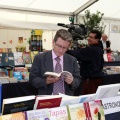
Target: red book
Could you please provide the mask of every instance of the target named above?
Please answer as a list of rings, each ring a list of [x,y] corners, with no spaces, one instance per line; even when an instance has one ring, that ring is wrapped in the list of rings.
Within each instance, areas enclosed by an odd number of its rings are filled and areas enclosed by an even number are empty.
[[[101,102],[101,100],[97,100],[95,101],[91,101],[84,103],[86,104],[86,108],[88,112],[87,111],[88,115],[87,113],[88,116],[88,119],[86,120],[105,120],[104,110],[103,106]]]
[[[87,109],[88,113],[88,120],[92,120],[91,112],[90,109],[89,102],[86,102]]]
[[[107,56],[108,62],[114,61],[114,57],[111,53],[107,53]]]
[[[84,107],[86,116],[86,120],[89,120],[89,115],[87,106],[87,102],[85,102],[83,103]]]
[[[48,108],[59,107],[62,99],[63,98],[59,95],[51,95],[49,96],[37,96],[35,101],[34,108],[35,109],[39,109]]]

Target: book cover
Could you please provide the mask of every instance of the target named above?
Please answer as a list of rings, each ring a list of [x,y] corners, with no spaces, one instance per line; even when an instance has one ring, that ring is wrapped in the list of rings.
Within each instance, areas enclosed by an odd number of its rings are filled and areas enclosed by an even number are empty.
[[[96,92],[96,99],[95,97],[96,100],[106,98],[112,97],[119,96],[120,84],[118,83],[116,84],[112,84],[99,86]]]
[[[69,72],[67,71],[63,71],[60,73],[50,72],[46,72],[45,71],[44,76],[48,76],[59,77],[62,75],[63,76],[71,76],[73,75]]]
[[[14,56],[12,52],[10,53],[2,53],[2,57],[1,62],[2,62],[2,66],[14,66],[15,65],[14,62]]]
[[[38,110],[33,110],[25,111],[25,114],[26,120],[50,120],[50,117],[48,109],[36,109]]]
[[[33,108],[35,101],[35,97],[33,94],[32,96],[28,96],[20,97],[13,98],[3,99],[2,108],[2,115],[7,114],[18,112],[30,110],[33,110]]]
[[[9,77],[5,76],[7,77],[0,77],[0,84],[10,83],[9,82]]]
[[[116,113],[120,112],[120,96],[116,96],[118,97],[113,97],[105,98],[101,100],[104,108],[104,113],[106,117],[108,114],[108,116],[112,116],[112,114],[118,114]]]
[[[14,71],[17,72],[23,72],[27,71],[27,68],[23,67],[14,67]]]
[[[113,55],[111,54],[113,53],[107,53],[107,56],[108,62],[115,61],[115,59]]]
[[[0,120],[25,120],[25,113],[23,112],[17,112],[19,113],[14,113],[0,116]]]
[[[30,52],[24,52],[23,54],[23,58],[24,64],[31,64],[31,59]]]
[[[86,118],[86,120],[89,120],[89,113],[87,105],[87,102],[84,102],[83,104],[85,112]]]
[[[67,106],[68,110],[69,120],[86,120],[86,116],[84,107],[83,103],[80,103],[78,104],[69,105]]]
[[[0,68],[0,77],[5,77],[6,75],[6,69],[4,68]]]
[[[90,120],[105,120],[104,108],[103,107],[101,100],[96,100],[98,101],[93,101],[87,102],[88,115]]]
[[[2,53],[0,51],[0,66],[2,66]]]
[[[59,95],[51,95],[49,96],[36,96],[35,104],[34,105],[34,109],[39,109],[48,108],[59,107],[62,99],[63,98]]]
[[[22,76],[21,72],[14,72],[13,74],[15,75],[12,75],[16,78],[18,79],[16,80],[22,80]]]
[[[2,47],[1,49],[0,47],[0,53],[4,52],[3,51]]]
[[[63,106],[61,107],[49,108],[50,120],[69,120],[68,116],[67,107],[65,106]]]
[[[80,97],[80,101],[78,102],[82,103],[85,102],[94,101],[96,97],[96,94],[89,94],[85,95],[81,95]]]
[[[38,53],[38,51],[32,51],[30,52],[32,63],[33,63],[34,58]]]
[[[24,65],[24,62],[22,56],[22,52],[14,52],[13,55],[14,53],[14,57],[15,65]]]
[[[87,118],[88,120],[92,120],[92,117],[90,109],[89,102],[85,102],[86,112],[87,112],[86,115],[87,113]],[[99,120],[99,119],[98,118],[98,120]]]
[[[62,99],[60,106],[64,106],[68,105],[77,104],[80,102],[80,97],[78,96],[63,96]]]
[[[104,61],[108,62],[108,58],[107,54],[103,54]]]

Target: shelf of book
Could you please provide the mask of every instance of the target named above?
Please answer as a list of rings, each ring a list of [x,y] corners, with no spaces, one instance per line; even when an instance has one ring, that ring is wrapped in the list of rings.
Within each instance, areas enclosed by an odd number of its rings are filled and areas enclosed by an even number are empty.
[[[29,42],[30,45],[29,50],[32,51],[37,51],[42,52],[43,51],[42,40],[42,36],[40,35],[31,35],[31,40]]]

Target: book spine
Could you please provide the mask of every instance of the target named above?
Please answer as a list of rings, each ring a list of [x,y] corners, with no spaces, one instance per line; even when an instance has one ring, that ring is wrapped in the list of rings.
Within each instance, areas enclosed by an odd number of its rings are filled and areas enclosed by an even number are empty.
[[[87,106],[85,101],[83,104],[85,112],[86,118],[86,120],[89,120],[88,115]]]
[[[92,118],[90,108],[89,102],[86,102],[88,114],[88,118],[90,119],[87,120],[92,120]]]
[[[69,120],[71,120],[70,112],[68,104],[66,107],[67,107],[68,116]]]
[[[28,120],[27,113],[27,111],[24,111],[25,116],[25,120]]]

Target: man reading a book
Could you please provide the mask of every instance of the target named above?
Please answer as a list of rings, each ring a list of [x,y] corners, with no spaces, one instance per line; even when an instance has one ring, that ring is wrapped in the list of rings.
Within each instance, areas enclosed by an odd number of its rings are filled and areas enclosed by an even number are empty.
[[[73,95],[73,93],[74,89],[78,87],[81,81],[80,77],[80,73],[78,64],[76,58],[66,53],[67,50],[70,46],[73,40],[72,37],[71,33],[66,30],[62,29],[61,29],[57,31],[53,41],[53,49],[50,51],[49,51],[36,55],[33,62],[30,72],[29,80],[32,85],[37,88],[38,88],[38,94],[41,95],[55,95],[61,93],[68,95]],[[59,77],[54,77],[51,75],[47,75],[49,76],[44,75],[45,72],[53,72],[60,73],[63,71],[67,71],[71,73],[71,75],[62,75]]]

